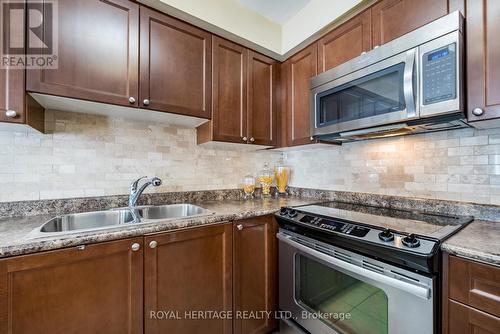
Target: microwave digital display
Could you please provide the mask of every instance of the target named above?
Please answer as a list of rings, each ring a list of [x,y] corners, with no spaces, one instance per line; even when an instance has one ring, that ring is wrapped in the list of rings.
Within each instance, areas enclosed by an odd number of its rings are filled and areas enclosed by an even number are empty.
[[[428,55],[428,61],[434,61],[438,59],[442,58],[448,55],[449,54],[449,50],[447,46],[446,48],[436,51]]]

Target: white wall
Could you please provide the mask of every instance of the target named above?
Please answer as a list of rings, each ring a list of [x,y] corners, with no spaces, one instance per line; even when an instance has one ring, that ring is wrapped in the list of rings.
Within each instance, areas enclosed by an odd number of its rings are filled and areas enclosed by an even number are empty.
[[[170,14],[189,21],[189,15],[201,21],[191,23],[203,26],[203,22],[210,24],[270,51],[276,55],[283,55],[326,26],[363,0],[312,0],[283,24],[272,21],[260,14],[244,6],[236,0],[139,0],[140,2]]]
[[[308,4],[282,26],[282,42],[281,53],[284,54],[288,51],[302,42],[309,37],[323,28],[349,10],[361,2],[363,0],[313,0]]]
[[[249,9],[234,0],[141,0],[141,2],[151,5],[154,1],[159,1],[189,14],[259,45],[276,53],[281,54],[281,27],[280,25]]]

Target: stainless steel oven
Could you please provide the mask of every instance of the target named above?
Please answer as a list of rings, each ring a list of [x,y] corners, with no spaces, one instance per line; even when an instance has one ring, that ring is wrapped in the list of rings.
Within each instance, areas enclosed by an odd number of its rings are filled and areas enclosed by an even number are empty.
[[[292,318],[284,319],[288,325],[297,328],[297,332],[323,333],[380,334],[430,334],[435,332],[435,314],[436,310],[435,279],[432,275],[426,276],[381,262],[286,230],[281,229],[278,234],[279,244],[279,272],[280,276],[279,299],[280,309],[291,312]]]
[[[313,78],[311,84],[311,132],[315,137],[327,140],[331,138],[353,138],[359,134],[379,133],[383,131],[401,131],[404,127],[408,132],[426,129],[415,125],[429,123],[429,119],[439,120],[442,124],[464,118],[462,85],[463,77],[463,53],[462,18],[460,13],[455,12],[341,65]]]

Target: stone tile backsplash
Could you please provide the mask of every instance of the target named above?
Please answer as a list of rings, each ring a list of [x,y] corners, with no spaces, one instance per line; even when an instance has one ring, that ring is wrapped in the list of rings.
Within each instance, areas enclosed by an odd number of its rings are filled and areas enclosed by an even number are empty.
[[[500,129],[479,130],[475,129],[463,129],[450,131],[357,142],[313,150],[288,152],[288,163],[292,168],[291,186],[331,190],[373,193],[389,195],[432,198],[500,205]]]
[[[0,132],[0,202],[97,196],[127,194],[129,185],[132,180],[144,175],[161,177],[164,182],[162,186],[154,189],[150,188],[146,192],[160,192],[221,189],[236,188],[247,173],[256,174],[266,160],[272,162],[279,158],[279,153],[266,151],[254,152],[213,149],[196,145],[196,130],[167,125],[143,123],[131,120],[57,111],[48,111],[46,117],[49,134]]]
[[[146,192],[159,192],[228,189],[238,187],[243,177],[248,173],[256,175],[266,161],[273,163],[278,160],[280,153],[275,151],[248,152],[244,147],[229,150],[196,145],[196,130],[161,124],[153,124],[124,119],[49,110],[46,116],[49,134],[0,132],[0,202],[116,195],[127,194],[131,180],[144,175],[156,175],[163,179],[164,185]],[[451,131],[350,143],[343,145],[287,152],[287,163],[293,168],[290,185],[297,187],[441,199],[500,205],[500,129],[478,130],[472,128]]]

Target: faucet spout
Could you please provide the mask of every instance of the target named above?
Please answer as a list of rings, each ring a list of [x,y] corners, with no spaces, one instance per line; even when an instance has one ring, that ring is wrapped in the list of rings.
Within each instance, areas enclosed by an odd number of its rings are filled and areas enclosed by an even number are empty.
[[[139,198],[143,192],[147,187],[151,185],[155,187],[157,187],[161,185],[162,184],[162,180],[157,177],[154,177],[150,179],[147,179],[139,188],[139,182],[142,180],[148,178],[144,176],[138,179],[131,184],[130,188],[129,203],[129,207],[135,207]]]

